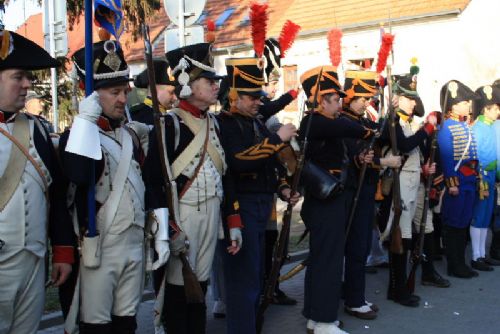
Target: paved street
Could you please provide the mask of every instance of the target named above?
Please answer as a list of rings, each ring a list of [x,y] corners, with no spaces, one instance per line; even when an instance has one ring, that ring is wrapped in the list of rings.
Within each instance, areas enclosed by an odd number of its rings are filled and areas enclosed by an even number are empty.
[[[353,334],[407,334],[438,333],[463,334],[467,333],[488,334],[500,334],[500,312],[498,301],[500,297],[500,266],[493,272],[481,273],[479,277],[469,280],[450,278],[453,287],[446,289],[441,289],[417,285],[417,292],[422,298],[421,306],[415,309],[407,308],[386,300],[385,296],[388,277],[388,269],[379,269],[378,273],[367,275],[367,299],[380,307],[379,317],[372,321],[359,320],[345,314],[342,309],[339,313],[340,317],[345,323],[345,330]],[[266,320],[263,333],[270,334],[286,333],[291,334],[305,332],[305,320],[301,314],[303,299],[303,286],[304,271],[281,286],[291,296],[299,300],[299,304],[295,306],[271,306],[266,313]],[[154,333],[152,325],[152,302],[148,301],[141,304],[139,316],[139,334],[150,334]],[[208,334],[220,334],[225,333],[225,320],[215,320],[209,311],[208,316]],[[41,334],[62,333],[62,328],[59,326],[37,332]],[[442,273],[445,262],[437,262],[437,269]],[[209,293],[208,300],[208,310],[211,310],[212,302]]]

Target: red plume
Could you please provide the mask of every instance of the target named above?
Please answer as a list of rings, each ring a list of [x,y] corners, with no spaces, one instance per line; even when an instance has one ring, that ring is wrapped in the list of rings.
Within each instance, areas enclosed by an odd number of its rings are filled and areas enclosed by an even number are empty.
[[[385,68],[387,63],[387,59],[392,49],[393,42],[395,37],[393,34],[387,33],[383,33],[382,38],[382,43],[378,52],[378,59],[376,69],[377,73],[381,73]]]
[[[280,34],[278,40],[280,47],[281,55],[279,57],[284,58],[286,51],[292,46],[295,39],[301,27],[298,25],[289,20],[287,20],[283,26]]]
[[[255,51],[258,57],[262,57],[264,49],[264,45],[266,37],[267,23],[268,17],[267,13],[268,3],[262,4],[254,2],[250,5],[250,15],[252,39]]]
[[[206,22],[207,31],[215,31],[216,29],[216,27],[214,21],[210,19],[207,19]]]
[[[341,45],[342,33],[341,29],[333,28],[328,33],[327,37],[329,50],[330,60],[333,66],[337,67],[340,64],[341,60]]]

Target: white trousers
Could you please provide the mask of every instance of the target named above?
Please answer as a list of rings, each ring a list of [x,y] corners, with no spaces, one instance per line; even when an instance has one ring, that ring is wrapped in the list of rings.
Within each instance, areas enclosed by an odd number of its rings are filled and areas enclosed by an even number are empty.
[[[413,218],[415,214],[417,203],[418,188],[420,183],[420,172],[411,172],[402,170],[400,173],[400,179],[401,197],[403,208],[400,220],[400,227],[402,235],[402,238],[408,239],[412,239],[412,226]],[[394,212],[392,206],[389,221],[389,223],[393,221]]]
[[[421,182],[418,188],[417,202],[413,221],[414,227],[414,232],[419,234],[420,229],[423,212],[424,205],[425,185]],[[432,210],[430,208],[427,212],[427,215],[425,227],[425,234],[431,233],[434,230],[432,222],[433,218]]]
[[[98,268],[90,269],[81,265],[81,303],[80,314],[82,322],[96,324],[111,323],[111,315],[120,316],[135,316],[142,297],[144,274],[144,230],[138,226],[132,225],[120,234],[107,234],[101,246],[101,263]]]
[[[221,202],[218,197],[213,197],[204,202],[199,204],[199,211],[197,206],[188,205],[180,203],[180,227],[186,234],[189,241],[188,259],[199,281],[205,281],[209,279],[216,246],[218,237],[219,226],[221,223],[221,215],[220,208]],[[166,280],[169,284],[178,285],[184,285],[182,274],[182,264],[178,257],[171,255],[167,263]]]
[[[44,259],[36,256],[28,251],[24,250],[5,261],[0,263],[0,334],[29,334],[36,333],[43,313],[45,298],[45,290],[44,286],[45,270]]]

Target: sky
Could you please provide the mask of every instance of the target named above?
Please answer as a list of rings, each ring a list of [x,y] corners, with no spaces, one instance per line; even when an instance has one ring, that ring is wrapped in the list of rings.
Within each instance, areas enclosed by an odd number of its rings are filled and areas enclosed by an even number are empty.
[[[6,8],[5,12],[2,19],[6,29],[15,31],[24,21],[32,15],[41,12],[41,8],[38,4],[38,0],[10,0],[10,4]]]

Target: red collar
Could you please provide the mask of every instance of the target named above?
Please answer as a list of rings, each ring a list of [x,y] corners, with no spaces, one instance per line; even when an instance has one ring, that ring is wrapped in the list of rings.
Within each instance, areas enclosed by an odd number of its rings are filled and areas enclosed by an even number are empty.
[[[467,116],[462,116],[451,113],[450,113],[448,118],[459,122],[463,122],[467,121]]]
[[[181,100],[178,107],[190,113],[194,116],[198,118],[202,118],[206,113],[195,106],[191,104],[185,100]]]
[[[112,131],[113,129],[108,118],[101,116],[100,116],[97,121],[97,123],[98,127],[104,131]]]
[[[6,114],[2,111],[0,111],[0,123],[9,123],[14,121],[17,114],[18,113],[10,113],[10,112]]]

